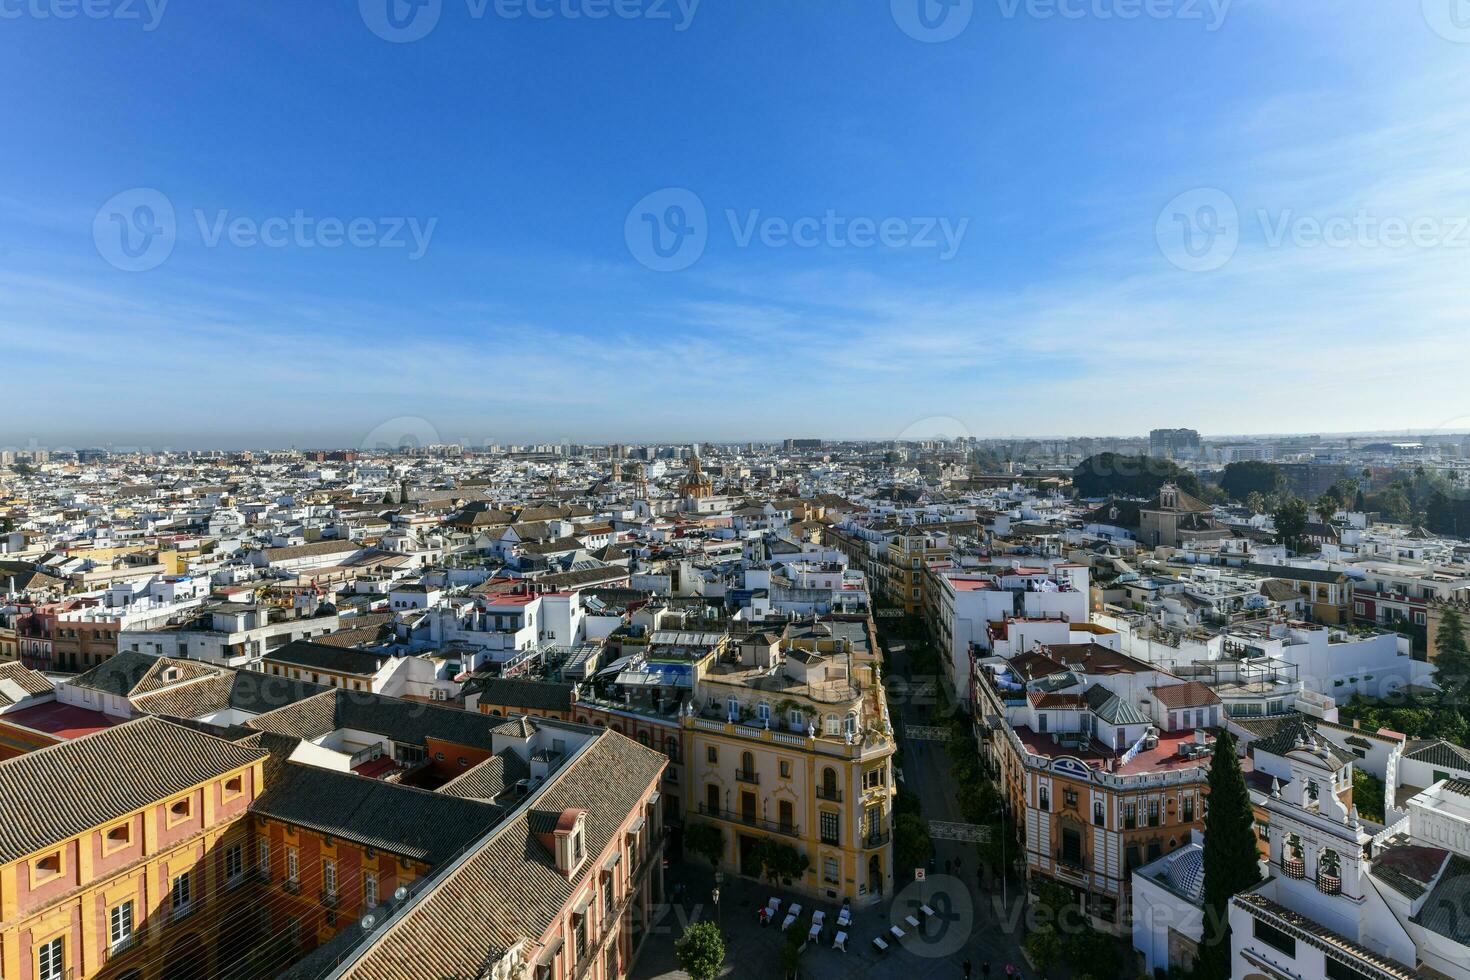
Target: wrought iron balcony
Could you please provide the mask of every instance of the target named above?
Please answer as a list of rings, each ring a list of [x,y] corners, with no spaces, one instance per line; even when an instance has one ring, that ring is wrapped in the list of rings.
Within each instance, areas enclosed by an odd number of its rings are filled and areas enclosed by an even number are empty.
[[[801,837],[798,825],[773,822],[732,810],[712,808],[701,802],[698,809],[699,814],[733,823],[794,837]]]

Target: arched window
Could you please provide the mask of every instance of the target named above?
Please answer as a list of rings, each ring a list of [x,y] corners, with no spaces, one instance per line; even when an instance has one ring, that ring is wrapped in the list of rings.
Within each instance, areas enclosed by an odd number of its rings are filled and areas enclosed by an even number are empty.
[[[846,717],[844,724],[844,734],[851,736],[856,734],[858,729],[858,716],[856,712],[849,712]]]
[[[837,789],[837,775],[835,769],[828,767],[823,770],[822,779],[822,795],[828,799],[836,799]]]
[[[738,778],[747,781],[754,781],[755,776],[754,757],[751,752],[747,751],[741,754],[740,760],[741,772],[737,774]]]

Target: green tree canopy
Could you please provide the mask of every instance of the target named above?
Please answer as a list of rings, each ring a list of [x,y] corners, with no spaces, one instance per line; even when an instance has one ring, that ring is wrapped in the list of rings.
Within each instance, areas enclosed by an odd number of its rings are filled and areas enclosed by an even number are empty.
[[[689,974],[690,980],[714,980],[722,966],[725,954],[724,940],[718,928],[714,923],[706,921],[692,924],[675,943],[675,955],[682,969]]]
[[[1236,752],[1235,739],[1226,728],[1218,732],[1208,779],[1203,858],[1204,880],[1204,922],[1196,974],[1203,980],[1229,980],[1231,955],[1228,913],[1230,897],[1257,884],[1261,878],[1256,858],[1257,846],[1253,811]]]
[[[1300,551],[1304,542],[1306,528],[1308,521],[1308,511],[1305,501],[1298,498],[1292,498],[1280,504],[1273,515],[1276,531],[1277,542],[1285,545],[1290,551]]]
[[[724,835],[720,828],[706,822],[697,822],[688,826],[683,833],[683,844],[687,850],[704,858],[713,865],[718,865],[724,849]]]
[[[1164,483],[1174,483],[1187,493],[1199,497],[1203,492],[1199,479],[1170,460],[1146,456],[1130,456],[1107,452],[1088,457],[1075,467],[1072,474],[1074,486],[1078,495],[1085,498],[1118,496],[1129,497],[1152,497]]]
[[[1220,476],[1220,485],[1232,500],[1245,502],[1251,493],[1259,493],[1263,496],[1279,492],[1284,486],[1285,481],[1281,469],[1273,463],[1255,460],[1228,463]]]

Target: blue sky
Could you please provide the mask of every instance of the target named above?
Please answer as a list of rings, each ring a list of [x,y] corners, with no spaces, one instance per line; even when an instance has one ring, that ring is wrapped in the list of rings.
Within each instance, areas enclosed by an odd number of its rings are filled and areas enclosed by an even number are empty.
[[[1469,428],[1470,37],[1445,0],[1346,5],[1328,0],[1062,0],[965,0],[950,9],[922,0],[616,0],[621,16],[589,17],[615,0],[539,0],[535,18],[514,0],[441,0],[427,36],[398,44],[380,37],[389,0],[274,3],[88,0],[97,16],[60,17],[82,0],[0,0],[0,124],[0,349],[6,351],[0,445],[356,445],[386,425],[435,433],[448,442],[708,440],[803,436],[1126,434],[1182,424],[1210,433]],[[647,236],[684,228],[692,248],[660,259]],[[393,0],[410,31],[430,22]]]

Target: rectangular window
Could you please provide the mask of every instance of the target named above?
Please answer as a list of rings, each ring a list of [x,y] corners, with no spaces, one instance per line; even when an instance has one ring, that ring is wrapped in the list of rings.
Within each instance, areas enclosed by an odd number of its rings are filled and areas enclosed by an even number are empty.
[[[1155,800],[1150,800],[1147,805],[1148,819],[1148,826],[1155,827],[1159,826],[1160,818],[1160,808],[1159,801]]]
[[[1097,826],[1105,826],[1105,807],[1102,801],[1094,801],[1093,814],[1093,823]]]
[[[268,839],[261,838],[257,842],[257,871],[264,877],[268,879],[270,875],[270,843]]]
[[[1069,808],[1075,808],[1078,803],[1078,794],[1074,789],[1066,788],[1064,791],[1064,805]]]
[[[1296,942],[1294,938],[1278,928],[1258,919],[1253,919],[1253,934],[1255,938],[1290,957],[1295,958],[1296,952]]]
[[[225,866],[226,878],[232,881],[239,878],[243,873],[243,847],[238,843],[227,848],[225,855]]]
[[[337,882],[335,860],[325,859],[322,866],[323,891],[326,898],[333,899],[337,896]]]
[[[836,845],[840,844],[840,818],[838,813],[830,811],[821,811],[820,816],[820,832],[822,843]]]
[[[171,908],[173,916],[181,916],[186,914],[190,911],[191,891],[191,872],[185,872],[174,879],[171,891]]]
[[[790,761],[782,760],[779,763],[779,774],[781,779],[790,779],[792,770]]]
[[[104,853],[110,853],[129,845],[131,841],[131,823],[123,823],[110,828],[106,833],[106,838],[104,844]]]
[[[1194,797],[1185,797],[1182,804],[1182,820],[1187,823],[1194,822]]]
[[[839,861],[833,857],[826,857],[823,861],[823,881],[830,884],[836,884],[840,883]]]
[[[1045,812],[1049,812],[1050,808],[1049,804],[1050,802],[1048,787],[1043,786],[1038,788],[1038,806],[1041,811]]]
[[[707,746],[707,762],[711,764],[716,764],[718,761],[718,751],[716,747],[712,746]]]
[[[376,874],[369,872],[365,872],[363,878],[363,903],[365,907],[372,908],[378,904],[378,884]]]
[[[1329,980],[1372,980],[1372,975],[1364,971],[1329,957],[1325,957],[1325,977]]]
[[[116,953],[126,948],[131,944],[134,926],[133,903],[128,900],[109,910],[109,947],[111,952]]]
[[[298,882],[299,878],[299,860],[297,848],[287,848],[286,857],[286,878],[288,882],[294,884]]]
[[[61,936],[38,947],[37,954],[37,968],[38,980],[63,980],[65,974],[64,951],[64,940]]]
[[[1124,807],[1124,829],[1129,830],[1135,829],[1137,824],[1137,806],[1133,803],[1126,803]]]

